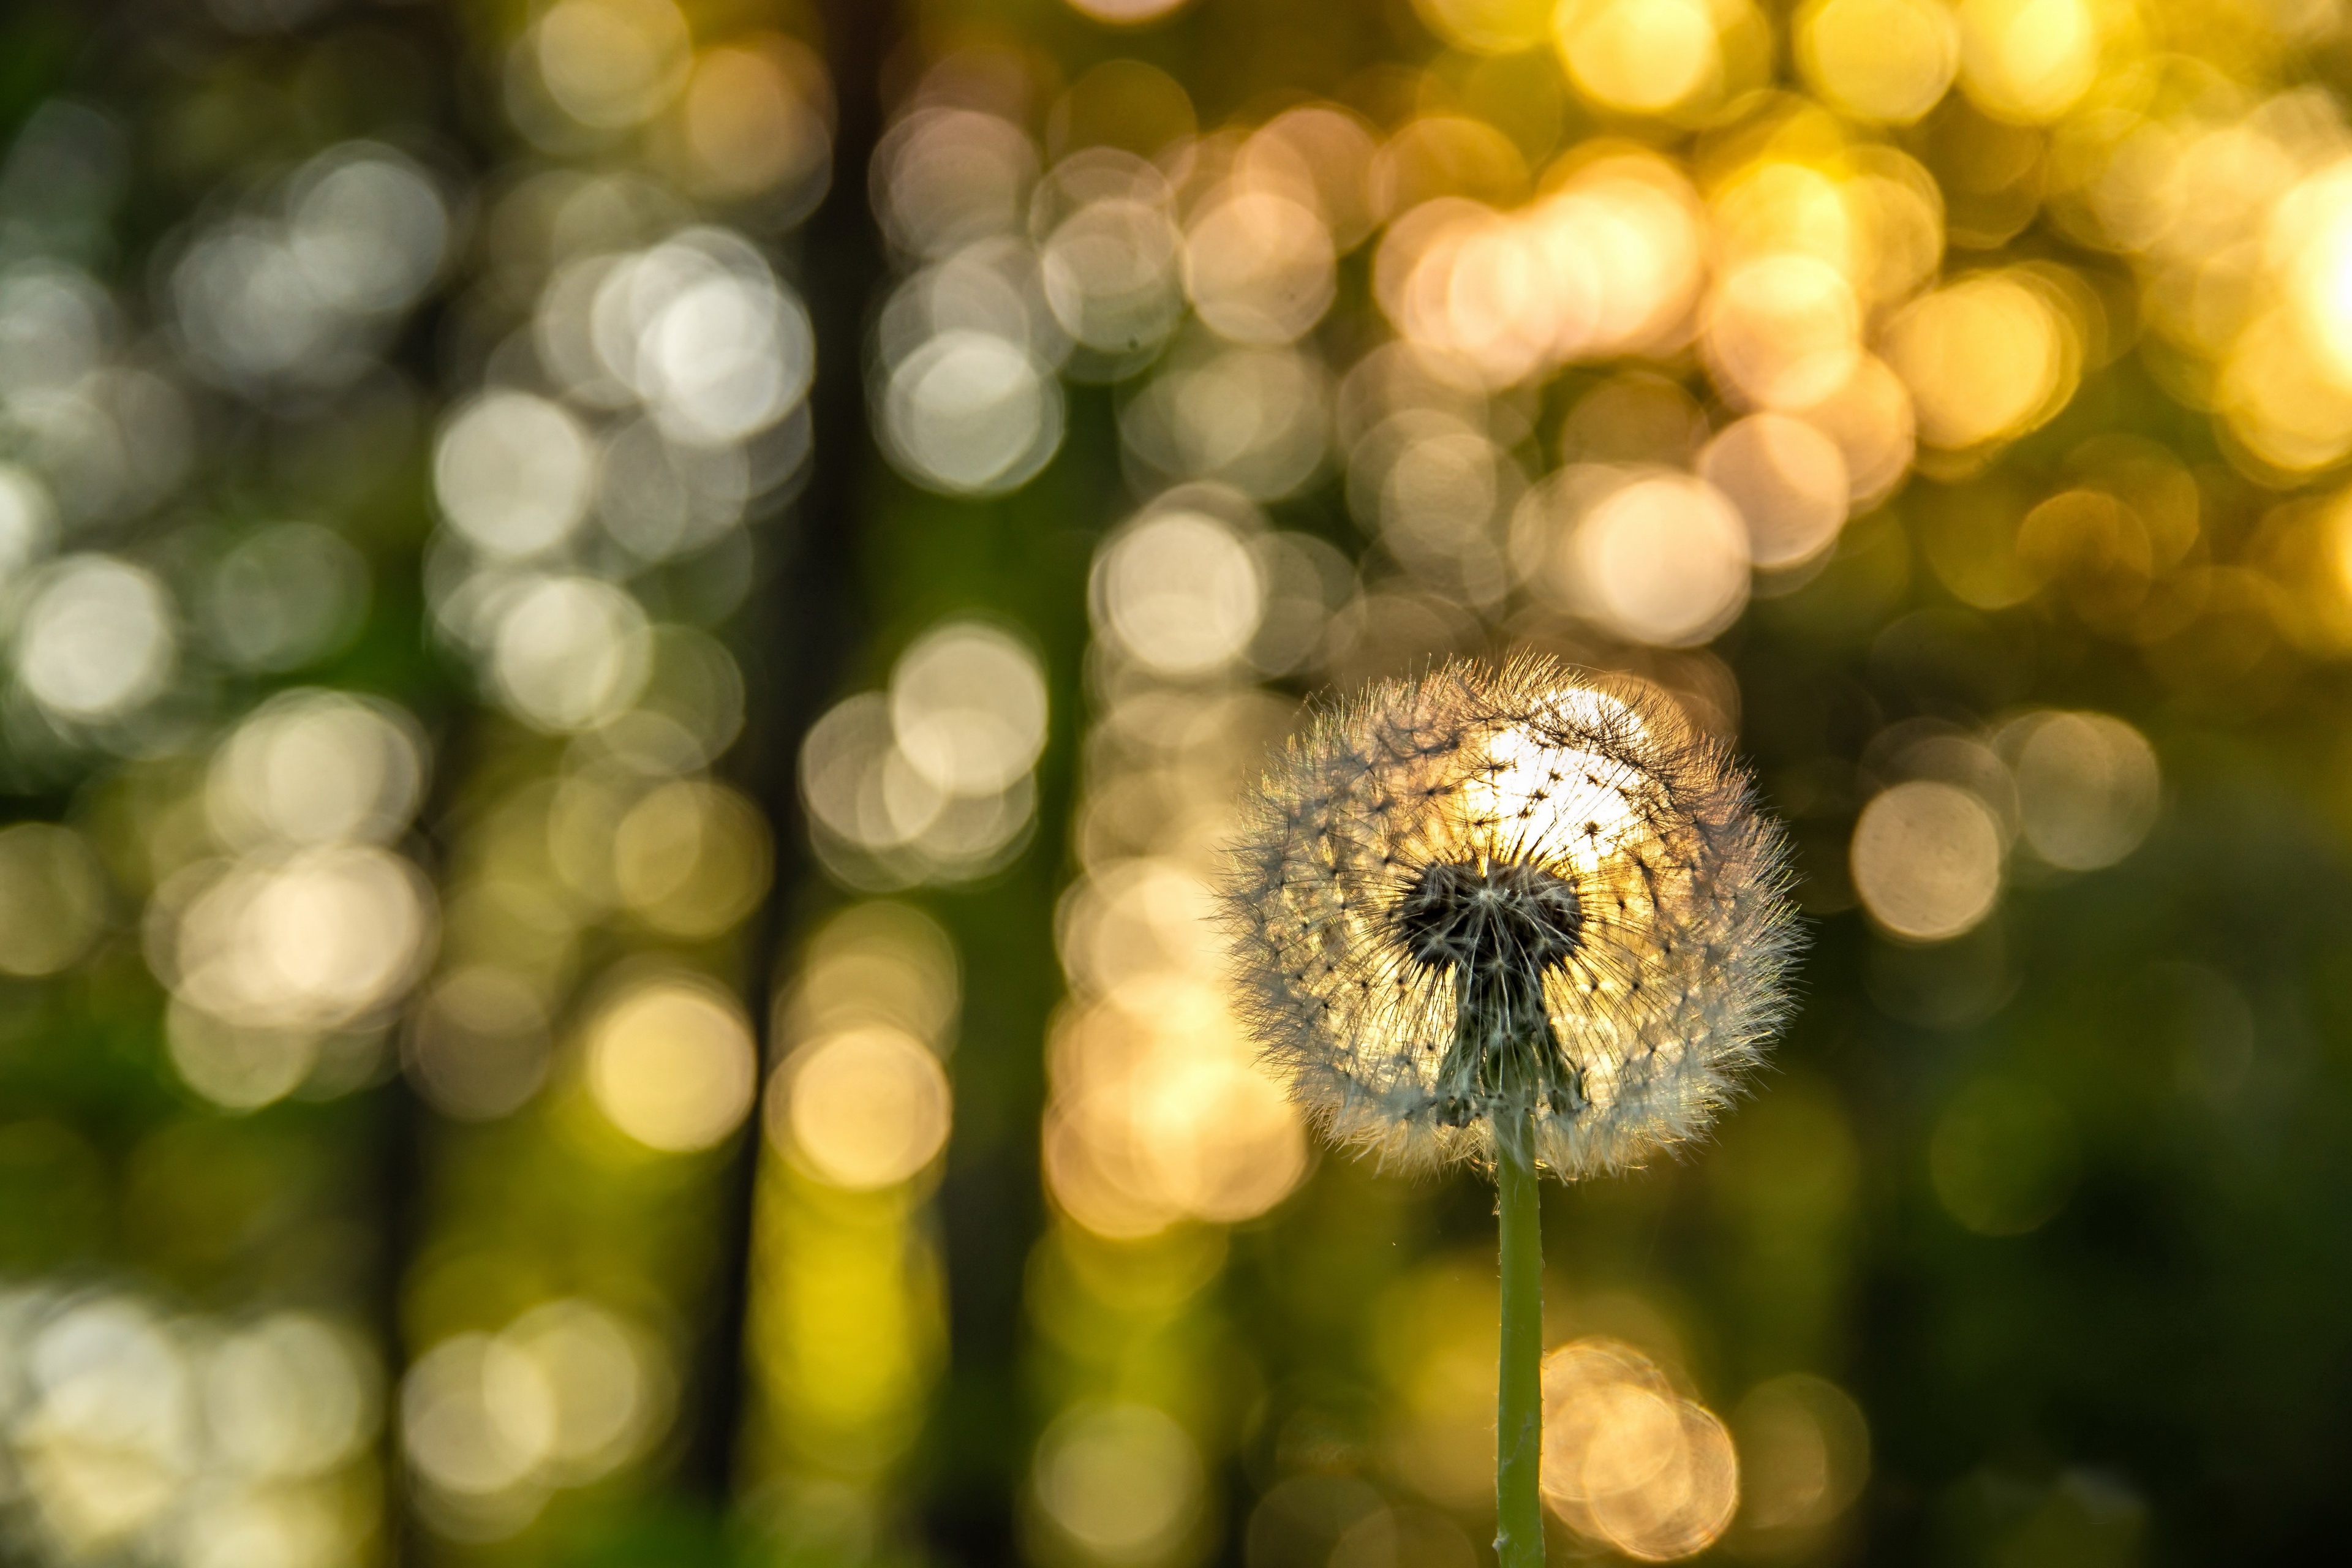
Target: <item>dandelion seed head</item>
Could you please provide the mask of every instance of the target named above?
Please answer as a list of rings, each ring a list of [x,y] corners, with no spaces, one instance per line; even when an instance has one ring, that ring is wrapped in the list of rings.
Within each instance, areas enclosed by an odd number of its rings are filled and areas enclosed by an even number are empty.
[[[1787,1015],[1787,973],[1797,947],[1783,835],[1758,808],[1748,773],[1651,688],[1525,655],[1499,667],[1453,661],[1415,680],[1385,682],[1322,710],[1248,793],[1221,889],[1242,1012],[1270,1065],[1331,1138],[1402,1167],[1493,1161],[1497,1138],[1532,1120],[1538,1165],[1565,1178],[1628,1166],[1706,1130]]]

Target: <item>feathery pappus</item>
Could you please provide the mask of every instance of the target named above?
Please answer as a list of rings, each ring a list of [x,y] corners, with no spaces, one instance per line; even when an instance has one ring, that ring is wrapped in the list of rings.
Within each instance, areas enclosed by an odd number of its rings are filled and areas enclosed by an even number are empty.
[[[1628,1166],[1706,1128],[1788,1014],[1787,973],[1798,948],[1784,835],[1759,808],[1748,773],[1653,688],[1528,654],[1498,667],[1454,660],[1416,679],[1381,683],[1321,710],[1248,793],[1219,893],[1232,936],[1240,1010],[1271,1067],[1328,1136],[1402,1167],[1494,1161],[1497,1141],[1533,1122],[1535,1163],[1564,1179]]]

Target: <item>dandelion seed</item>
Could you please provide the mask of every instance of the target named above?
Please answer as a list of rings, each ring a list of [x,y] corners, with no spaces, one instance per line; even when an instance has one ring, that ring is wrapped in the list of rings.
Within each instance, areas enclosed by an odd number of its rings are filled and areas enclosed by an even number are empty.
[[[1497,1139],[1531,1121],[1536,1166],[1563,1178],[1628,1167],[1706,1129],[1785,1016],[1785,975],[1796,947],[1782,835],[1757,808],[1746,773],[1648,689],[1528,656],[1499,668],[1454,662],[1416,681],[1387,683],[1323,712],[1251,792],[1223,890],[1245,1015],[1269,1061],[1330,1137],[1401,1167],[1495,1163]]]
[[[1783,835],[1758,811],[1748,775],[1651,690],[1528,655],[1500,667],[1451,662],[1417,681],[1387,683],[1322,712],[1244,799],[1244,826],[1220,891],[1233,933],[1242,1014],[1297,1100],[1332,1139],[1402,1167],[1465,1162],[1493,1170],[1498,1188],[1502,1320],[1497,1437],[1498,1568],[1540,1568],[1541,1268],[1537,1172],[1570,1178],[1627,1167],[1706,1128],[1786,1016],[1786,973],[1797,948]]]

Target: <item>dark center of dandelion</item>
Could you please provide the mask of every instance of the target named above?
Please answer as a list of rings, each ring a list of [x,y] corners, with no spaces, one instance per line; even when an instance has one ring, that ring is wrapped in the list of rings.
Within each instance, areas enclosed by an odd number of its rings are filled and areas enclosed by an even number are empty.
[[[1517,1103],[1573,1115],[1586,1106],[1580,1074],[1564,1055],[1544,994],[1549,974],[1566,969],[1582,942],[1583,906],[1571,882],[1552,873],[1520,862],[1436,863],[1423,868],[1392,910],[1396,930],[1416,965],[1451,973],[1456,1003],[1454,1037],[1436,1070],[1435,1108],[1440,1121],[1454,1127]]]
[[[1564,879],[1537,868],[1516,862],[1454,862],[1430,865],[1422,871],[1397,907],[1395,921],[1415,961],[1426,967],[1481,972],[1500,968],[1532,974],[1563,964],[1578,947],[1583,919],[1581,903],[1573,887]]]

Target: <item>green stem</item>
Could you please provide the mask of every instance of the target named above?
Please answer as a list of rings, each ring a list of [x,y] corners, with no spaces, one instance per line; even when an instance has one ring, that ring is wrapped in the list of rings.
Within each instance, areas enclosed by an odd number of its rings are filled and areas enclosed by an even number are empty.
[[[1496,1177],[1499,1201],[1501,1300],[1496,1477],[1498,1568],[1542,1568],[1546,1563],[1539,1489],[1542,1420],[1541,1364],[1543,1343],[1541,1300],[1541,1243],[1538,1179],[1533,1166],[1534,1128],[1532,1111],[1522,1113],[1516,1127],[1497,1130]]]

